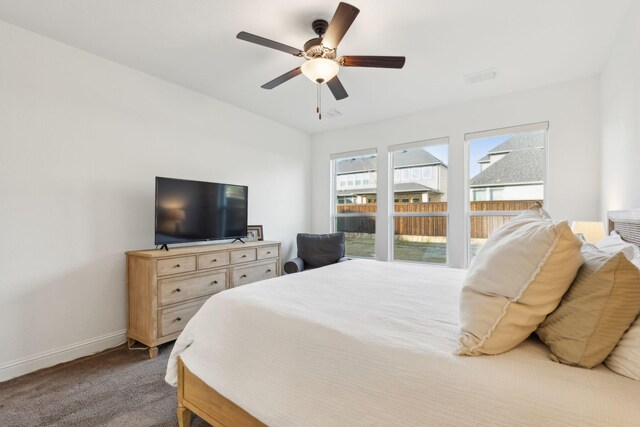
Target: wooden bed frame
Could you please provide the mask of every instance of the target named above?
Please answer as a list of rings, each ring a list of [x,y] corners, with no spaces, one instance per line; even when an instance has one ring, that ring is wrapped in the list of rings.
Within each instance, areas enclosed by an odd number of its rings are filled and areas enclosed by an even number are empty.
[[[179,357],[178,362],[178,390],[177,394],[178,400],[177,414],[180,427],[190,427],[192,412],[212,425],[217,426],[266,426],[264,424],[240,407],[206,384],[198,377],[189,371]],[[608,212],[609,232],[616,230],[625,241],[640,245],[640,209],[635,210],[617,211]]]
[[[178,384],[177,397],[178,403],[177,412],[179,427],[189,427],[193,412],[213,426],[266,426],[247,412],[206,384],[198,377],[189,371],[179,357],[178,362]]]

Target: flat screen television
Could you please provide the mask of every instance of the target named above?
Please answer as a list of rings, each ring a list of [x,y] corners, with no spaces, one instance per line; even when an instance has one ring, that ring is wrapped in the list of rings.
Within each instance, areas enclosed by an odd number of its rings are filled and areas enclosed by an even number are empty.
[[[241,238],[247,236],[248,186],[195,181],[160,177],[156,177],[155,216],[155,245],[162,245],[191,242]]]

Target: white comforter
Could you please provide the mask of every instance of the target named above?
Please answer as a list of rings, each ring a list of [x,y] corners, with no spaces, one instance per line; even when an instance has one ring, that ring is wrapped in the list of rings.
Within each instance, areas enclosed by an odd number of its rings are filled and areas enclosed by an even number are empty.
[[[546,347],[532,338],[510,352],[497,356],[467,357],[454,355],[458,330],[458,297],[464,272],[460,270],[361,260],[354,260],[319,269],[281,277],[223,292],[211,298],[189,323],[176,342],[168,366],[166,380],[175,386],[177,380],[177,356],[181,357],[188,368],[213,388],[265,423],[272,426],[437,425],[539,425],[640,425],[640,383],[618,375],[601,366],[591,370],[563,366],[548,359]]]

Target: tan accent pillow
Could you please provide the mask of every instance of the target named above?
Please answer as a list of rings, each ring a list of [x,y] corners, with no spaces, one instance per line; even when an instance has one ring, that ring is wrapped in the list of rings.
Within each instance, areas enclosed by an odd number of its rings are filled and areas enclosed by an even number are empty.
[[[591,368],[602,363],[613,350],[640,311],[640,270],[628,260],[622,252],[615,254],[606,253],[586,244],[583,250],[585,261],[568,292],[564,296],[558,308],[546,318],[537,331],[538,336],[550,349],[554,360],[570,365]]]
[[[461,332],[457,354],[466,355],[497,354],[510,350],[524,340],[533,332],[549,313],[557,307],[584,260],[580,250],[581,242],[571,231],[567,222],[554,223],[542,208],[537,207],[526,211],[501,227],[486,242],[468,270],[463,286],[460,303]]]

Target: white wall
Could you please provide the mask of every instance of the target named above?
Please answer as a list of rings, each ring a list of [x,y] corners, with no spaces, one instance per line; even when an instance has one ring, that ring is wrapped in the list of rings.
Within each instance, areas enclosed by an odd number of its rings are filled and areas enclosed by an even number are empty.
[[[640,37],[640,2],[633,2],[625,23],[621,29],[609,59],[601,75],[602,121],[602,176],[601,195],[603,215],[607,210],[640,208]]]
[[[438,109],[371,124],[312,136],[312,228],[314,232],[327,232],[330,228],[330,154],[374,147],[378,149],[378,223],[376,239],[377,255],[378,259],[388,259],[389,238],[387,234],[388,212],[387,176],[388,160],[387,151],[389,145],[449,136],[449,205],[450,213],[449,236],[450,264],[459,267],[464,266],[465,240],[464,191],[464,133],[480,131],[543,121],[550,121],[547,207],[555,219],[595,219],[599,217],[600,154],[599,79],[594,77],[520,93],[516,93]]]
[[[310,137],[303,133],[188,90],[18,28],[0,21],[0,380],[51,364],[77,357],[122,342],[126,326],[125,305],[125,250],[153,247],[154,183],[155,175],[249,185],[249,223],[264,225],[265,238],[284,241],[284,259],[293,254],[295,233],[309,230]]]

